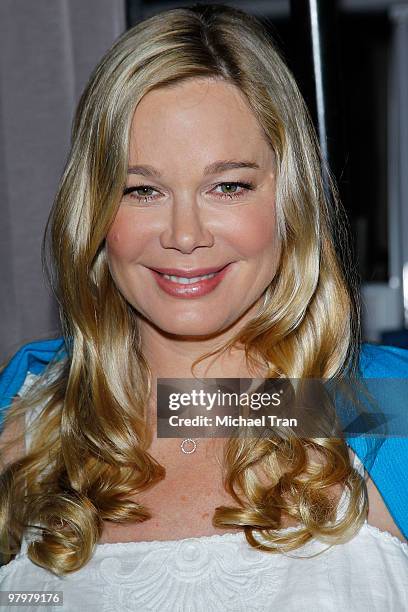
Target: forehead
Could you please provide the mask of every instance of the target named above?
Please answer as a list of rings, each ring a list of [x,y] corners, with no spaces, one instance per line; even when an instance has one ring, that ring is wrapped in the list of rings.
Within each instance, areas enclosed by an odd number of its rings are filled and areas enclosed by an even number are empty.
[[[262,155],[262,148],[271,149],[264,133],[244,94],[235,85],[219,79],[194,78],[169,86],[161,87],[151,91],[142,98],[135,111],[131,126],[129,156],[134,161],[138,158],[147,156],[153,159],[177,150],[179,156],[183,150],[194,158],[200,151],[203,156],[218,156],[225,153],[247,155]]]

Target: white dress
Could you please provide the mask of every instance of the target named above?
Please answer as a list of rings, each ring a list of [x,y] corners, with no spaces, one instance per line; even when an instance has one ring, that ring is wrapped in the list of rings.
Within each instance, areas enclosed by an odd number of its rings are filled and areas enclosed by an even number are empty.
[[[355,537],[349,542],[329,548],[315,540],[289,554],[272,554],[256,550],[247,543],[243,532],[188,538],[178,540],[99,544],[96,548],[91,560],[79,571],[60,578],[31,562],[26,554],[28,540],[24,539],[21,551],[14,560],[0,568],[0,590],[63,591],[63,606],[48,606],[44,609],[68,612],[88,611],[187,612],[299,612],[331,611],[364,612],[408,612],[408,545],[391,535],[365,523]],[[344,512],[348,495],[344,491],[337,513]],[[13,606],[15,610],[39,610],[43,607]],[[356,455],[354,464],[361,474],[365,468]],[[22,389],[33,380],[34,375],[29,374]],[[309,556],[317,551],[325,551],[314,557]]]

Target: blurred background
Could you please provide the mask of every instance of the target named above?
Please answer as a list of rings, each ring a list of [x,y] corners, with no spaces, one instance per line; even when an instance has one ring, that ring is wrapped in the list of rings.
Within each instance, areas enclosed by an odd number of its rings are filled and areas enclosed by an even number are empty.
[[[341,198],[350,219],[355,255],[360,273],[364,340],[408,348],[408,3],[389,0],[242,0],[222,3],[248,11],[262,20],[270,32],[281,54],[295,75],[314,121],[324,156],[338,183]],[[9,357],[24,343],[60,335],[57,309],[41,268],[40,246],[47,219],[68,152],[72,117],[76,104],[93,68],[115,39],[125,30],[143,19],[166,9],[190,5],[194,2],[118,0],[3,0],[0,4],[0,225],[0,361]]]

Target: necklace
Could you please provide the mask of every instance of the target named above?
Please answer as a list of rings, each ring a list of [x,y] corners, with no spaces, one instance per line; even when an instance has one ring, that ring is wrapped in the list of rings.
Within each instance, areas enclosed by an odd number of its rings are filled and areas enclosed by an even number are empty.
[[[196,441],[190,438],[186,438],[181,442],[180,447],[183,453],[188,454],[195,452],[197,445]]]

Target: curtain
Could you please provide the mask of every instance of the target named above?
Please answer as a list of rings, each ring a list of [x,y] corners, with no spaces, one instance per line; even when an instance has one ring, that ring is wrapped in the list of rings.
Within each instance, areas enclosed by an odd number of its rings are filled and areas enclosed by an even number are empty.
[[[59,334],[58,310],[41,267],[41,242],[47,219],[68,152],[72,119],[76,104],[93,68],[112,43],[126,29],[125,0],[1,0],[0,9],[0,288],[0,363],[10,357],[22,344],[39,339],[45,339]]]

